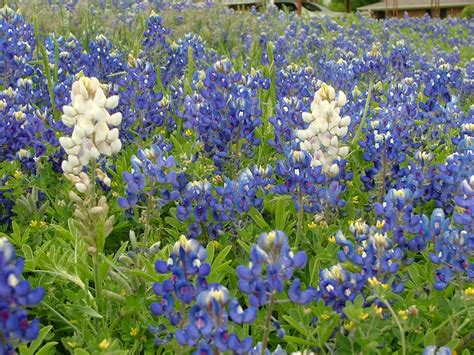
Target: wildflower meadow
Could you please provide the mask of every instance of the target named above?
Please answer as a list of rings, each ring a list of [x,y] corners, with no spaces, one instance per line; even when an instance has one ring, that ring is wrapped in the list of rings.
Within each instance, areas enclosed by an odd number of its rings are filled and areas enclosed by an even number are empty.
[[[3,0],[0,15],[0,354],[270,354],[474,354],[474,19],[462,18],[401,17],[376,20],[360,13],[337,16],[301,16],[272,6],[237,10],[210,3],[191,4],[125,0]]]

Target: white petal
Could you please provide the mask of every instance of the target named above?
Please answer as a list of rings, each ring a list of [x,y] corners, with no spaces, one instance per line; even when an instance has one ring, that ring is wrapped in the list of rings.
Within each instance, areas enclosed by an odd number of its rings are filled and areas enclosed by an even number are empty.
[[[108,123],[113,126],[116,126],[120,124],[122,120],[122,114],[119,112],[117,112],[113,114],[108,118]]]
[[[107,100],[107,99],[102,89],[102,88],[99,87],[96,92],[96,93],[94,97],[94,102],[100,107],[105,107]]]
[[[119,101],[119,97],[118,95],[114,95],[108,98],[107,98],[105,106],[108,109],[113,109],[118,106]]]

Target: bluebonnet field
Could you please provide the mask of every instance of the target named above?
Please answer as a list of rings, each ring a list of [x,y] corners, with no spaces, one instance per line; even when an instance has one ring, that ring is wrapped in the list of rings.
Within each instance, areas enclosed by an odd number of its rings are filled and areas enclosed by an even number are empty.
[[[347,354],[470,354],[474,346],[474,60],[474,20],[407,18],[376,21],[359,15],[336,18],[301,18],[277,10],[237,12],[208,4],[204,7],[128,1],[55,1],[25,0],[0,9],[0,354],[90,354],[189,353],[284,354],[288,353]]]

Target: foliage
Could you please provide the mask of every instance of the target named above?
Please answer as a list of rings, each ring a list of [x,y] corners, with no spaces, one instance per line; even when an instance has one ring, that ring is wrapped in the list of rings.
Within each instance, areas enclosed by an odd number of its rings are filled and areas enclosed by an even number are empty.
[[[469,353],[473,345],[474,287],[474,172],[472,163],[474,140],[472,22],[461,19],[404,18],[379,21],[357,15],[331,18],[303,18],[276,10],[238,12],[215,5],[166,4],[156,1],[16,1],[17,9],[0,9],[0,231],[1,239],[0,344],[21,354],[98,354],[219,352],[261,354],[310,351],[317,353]]]

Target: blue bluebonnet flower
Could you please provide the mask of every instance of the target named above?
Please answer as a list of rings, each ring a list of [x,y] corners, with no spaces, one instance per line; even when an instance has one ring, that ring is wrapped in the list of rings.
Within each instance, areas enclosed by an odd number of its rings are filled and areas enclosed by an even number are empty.
[[[16,252],[14,248],[6,238],[0,238],[0,274],[0,333],[2,337],[0,344],[0,352],[4,354],[14,353],[15,348],[19,342],[29,342],[33,340],[38,336],[39,328],[39,320],[35,318],[32,322],[28,320],[28,313],[25,308],[33,306],[39,303],[42,299],[44,295],[44,289],[40,287],[33,289],[28,281],[22,278],[24,263],[23,259],[16,257]]]
[[[293,150],[286,153],[286,161],[278,161],[276,167],[276,173],[283,179],[282,183],[276,185],[274,189],[274,193],[281,194],[290,195],[295,203],[295,208],[298,210],[302,208],[307,212],[319,212],[323,211],[323,207],[327,202],[332,201],[340,207],[344,207],[344,200],[339,198],[340,189],[334,184],[330,189],[326,188],[327,177],[322,172],[322,166],[311,166],[311,155],[304,150]]]
[[[240,290],[249,296],[249,301],[252,306],[261,307],[268,303],[270,299],[274,294],[283,292],[285,288],[285,284],[292,279],[294,271],[302,268],[306,265],[307,259],[306,255],[303,251],[299,251],[295,254],[291,251],[286,234],[281,231],[274,231],[267,233],[262,233],[259,237],[257,243],[253,245],[250,254],[250,261],[248,267],[240,264],[237,268],[237,273],[239,277],[238,285]],[[289,298],[294,302],[303,304],[307,304],[311,301],[315,294],[315,290],[310,287],[304,291],[301,290],[300,280],[295,279],[289,289],[288,294]]]
[[[211,270],[210,265],[204,262],[208,252],[194,239],[188,239],[183,236],[174,246],[168,261],[158,260],[155,266],[157,272],[161,274],[172,274],[171,278],[161,283],[154,283],[153,288],[155,293],[161,298],[159,303],[153,303],[150,309],[155,316],[165,315],[173,326],[179,326],[175,333],[176,340],[180,345],[197,348],[196,353],[208,349],[216,349],[222,352],[230,350],[236,353],[243,353],[249,351],[253,345],[253,340],[250,336],[242,339],[228,329],[230,320],[237,324],[252,323],[256,316],[256,307],[250,307],[244,310],[235,298],[231,300],[229,292],[225,287],[219,284],[208,284],[207,277]],[[162,343],[163,339],[159,339],[159,343]],[[182,307],[176,304],[181,303]]]
[[[30,24],[26,23],[23,17],[17,12],[5,5],[0,11],[0,64],[1,82],[3,89],[7,88],[25,75],[30,75],[32,70],[30,64],[36,44],[33,28]]]
[[[199,88],[199,94],[186,97],[185,109],[183,116],[185,120],[184,127],[197,130],[199,142],[204,143],[204,152],[213,160],[218,172],[223,172],[225,168],[232,169],[228,166],[232,163],[234,172],[239,169],[241,153],[251,157],[254,147],[260,143],[260,139],[256,137],[255,132],[261,123],[261,112],[256,87],[252,87],[252,79],[232,70],[231,62],[224,60],[217,62],[200,75],[195,87]],[[233,148],[236,156],[230,159]]]
[[[467,232],[474,233],[474,174],[469,179],[463,180],[461,187],[461,194],[455,197],[455,202],[458,209],[454,213],[453,217],[456,223],[463,226]]]
[[[350,261],[355,267],[359,268],[362,279],[365,283],[370,277],[375,277],[380,281],[384,283],[389,284],[394,292],[399,293],[404,290],[404,286],[401,277],[397,275],[403,254],[402,250],[398,246],[394,245],[392,240],[387,234],[382,232],[375,226],[369,227],[364,221],[359,220],[350,225],[350,231],[353,233],[356,244],[354,244],[343,235],[341,231],[336,234],[336,243],[343,248],[338,253],[338,257],[341,262]]]
[[[224,208],[214,193],[214,188],[208,180],[196,181],[189,182],[181,192],[176,214],[178,219],[182,221],[189,220],[193,222],[187,227],[191,238],[196,238],[203,234],[213,239],[219,237],[222,233],[223,227],[221,222],[229,220]]]
[[[131,160],[132,164],[132,172],[123,172],[122,176],[126,183],[126,197],[119,197],[117,202],[121,208],[126,209],[132,208],[138,204],[140,200],[146,200],[146,193],[157,199],[157,207],[160,208],[170,201],[176,200],[179,194],[178,190],[180,186],[175,168],[175,158],[169,153],[171,146],[161,137],[155,137],[155,143],[152,144],[150,149],[139,149],[136,155],[132,156]]]
[[[422,355],[451,355],[452,353],[451,349],[450,348],[445,346],[439,347],[438,347],[434,345],[429,345],[431,346],[426,346],[423,351]]]
[[[317,293],[317,299],[324,300],[325,304],[331,306],[336,312],[343,312],[346,302],[354,300],[357,295],[362,293],[365,283],[364,277],[359,273],[354,273],[347,271],[341,264],[337,264],[328,268],[321,270],[319,276],[320,278]]]
[[[446,288],[451,281],[456,277],[472,281],[474,278],[474,263],[470,262],[469,256],[474,248],[474,233],[450,227],[449,222],[445,217],[443,211],[439,209],[435,209],[432,214],[431,219],[431,228],[434,236],[434,252],[429,254],[430,260],[435,264],[441,266],[435,272],[434,289],[441,290]]]

